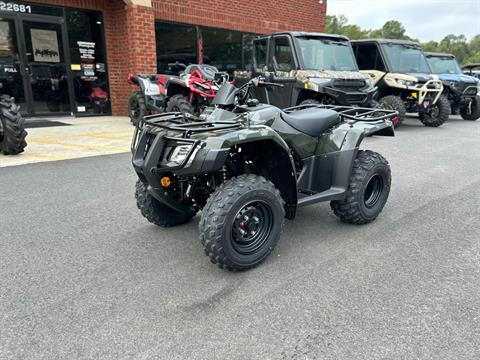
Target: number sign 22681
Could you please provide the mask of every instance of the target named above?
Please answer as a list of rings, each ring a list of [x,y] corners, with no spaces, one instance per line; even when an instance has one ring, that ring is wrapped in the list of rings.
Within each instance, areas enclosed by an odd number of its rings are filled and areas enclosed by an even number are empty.
[[[26,13],[31,13],[31,7],[30,5],[26,5],[8,2],[0,1],[0,11],[8,11]]]

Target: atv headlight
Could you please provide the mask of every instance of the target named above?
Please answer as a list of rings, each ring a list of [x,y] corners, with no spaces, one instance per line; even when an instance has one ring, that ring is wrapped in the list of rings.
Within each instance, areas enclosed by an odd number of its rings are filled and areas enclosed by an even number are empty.
[[[168,159],[169,161],[177,163],[179,166],[183,162],[189,153],[192,147],[192,145],[181,145],[176,147],[175,147],[171,153]]]
[[[408,87],[409,86],[413,86],[417,83],[415,81],[411,81],[400,79],[396,79],[397,84],[399,84],[399,85]]]

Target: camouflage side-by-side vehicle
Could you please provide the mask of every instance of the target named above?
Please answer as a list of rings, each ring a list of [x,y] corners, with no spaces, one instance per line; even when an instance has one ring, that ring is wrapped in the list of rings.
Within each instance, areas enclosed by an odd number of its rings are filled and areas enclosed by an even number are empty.
[[[463,74],[458,64],[454,55],[445,53],[437,53],[429,52],[425,53],[431,69],[433,73],[438,75],[444,86],[444,94],[449,100],[453,114],[460,114],[464,120],[477,120],[480,116],[480,80],[472,76]]]
[[[443,86],[437,75],[432,74],[424,54],[419,44],[411,41],[386,39],[369,39],[352,41],[352,45],[358,65],[361,71],[369,75],[378,89],[379,100],[381,107],[395,110],[399,112],[399,124],[403,121],[407,112],[418,112],[420,121],[426,126],[435,127],[442,125],[447,120],[450,113],[450,105],[448,99],[442,94]]]
[[[283,88],[274,87],[258,88],[253,90],[253,96],[263,102],[282,108],[299,105],[310,104],[322,104],[351,105],[368,107],[374,104],[373,98],[376,90],[368,76],[359,72],[348,38],[344,36],[319,33],[295,32],[285,32],[259,37],[254,40],[253,71],[236,72],[236,83],[241,84],[256,76],[264,76],[267,72],[279,77],[297,78],[297,82],[286,84]]]

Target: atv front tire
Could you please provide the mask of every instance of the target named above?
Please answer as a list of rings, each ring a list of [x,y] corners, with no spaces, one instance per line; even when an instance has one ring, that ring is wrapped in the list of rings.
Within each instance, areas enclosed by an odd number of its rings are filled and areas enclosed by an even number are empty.
[[[178,225],[188,222],[195,214],[194,212],[182,213],[168,207],[164,205],[148,193],[144,183],[138,180],[136,184],[135,195],[137,206],[143,216],[150,222],[158,226],[167,227]]]
[[[169,100],[167,104],[166,111],[169,112],[176,112],[194,114],[195,110],[191,103],[190,103],[186,97],[180,94],[179,94],[172,96]]]
[[[149,115],[145,102],[145,98],[141,92],[133,92],[128,99],[128,108],[129,116],[133,125],[137,127],[144,116]]]
[[[206,254],[212,262],[220,267],[231,271],[246,270],[254,267],[260,263],[272,252],[279,240],[285,218],[284,202],[275,186],[263,177],[255,175],[241,175],[227,181],[220,185],[210,197],[203,211],[199,225],[200,239]]]
[[[319,105],[322,103],[319,100],[315,99],[306,99],[299,103],[300,106],[305,105]]]
[[[419,114],[419,119],[425,126],[430,127],[437,127],[441,125],[447,121],[449,116],[451,112],[450,104],[447,97],[441,94],[435,105],[433,110],[434,114],[433,116],[423,112]]]
[[[4,155],[13,154],[18,154],[24,151],[24,149],[27,145],[25,139],[27,135],[24,126],[24,120],[19,111],[19,106],[14,103],[14,99],[7,95],[2,95],[0,98],[0,150]]]
[[[400,126],[403,121],[405,120],[406,114],[406,109],[405,105],[403,101],[399,96],[389,95],[384,97],[379,100],[379,105],[381,109],[392,110],[394,110],[398,112],[398,120],[397,124],[394,124],[395,127]]]
[[[471,105],[471,112],[469,113],[467,107],[462,107],[460,111],[461,117],[465,120],[469,120],[474,121],[480,118],[480,96],[476,96],[478,97],[475,97]]]
[[[345,199],[341,200],[332,201],[330,205],[333,211],[343,222],[357,224],[365,224],[374,220],[381,212],[388,198],[391,184],[391,171],[388,163],[386,159],[378,153],[369,150],[365,151],[359,151],[355,160],[348,190]]]

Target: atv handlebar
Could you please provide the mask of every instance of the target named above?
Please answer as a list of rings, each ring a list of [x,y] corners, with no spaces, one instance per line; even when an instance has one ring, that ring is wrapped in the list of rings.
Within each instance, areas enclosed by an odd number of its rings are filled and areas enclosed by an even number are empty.
[[[292,77],[278,77],[272,76],[271,80],[275,82],[293,83],[294,83],[298,80],[296,78]]]
[[[283,89],[284,85],[276,83],[271,82],[267,82],[260,80],[259,79],[258,86],[260,87],[273,86],[278,87],[282,87]]]
[[[294,83],[298,80],[294,77],[279,77],[275,76],[275,74],[271,72],[266,72],[265,75],[265,79],[272,82],[277,83]]]

